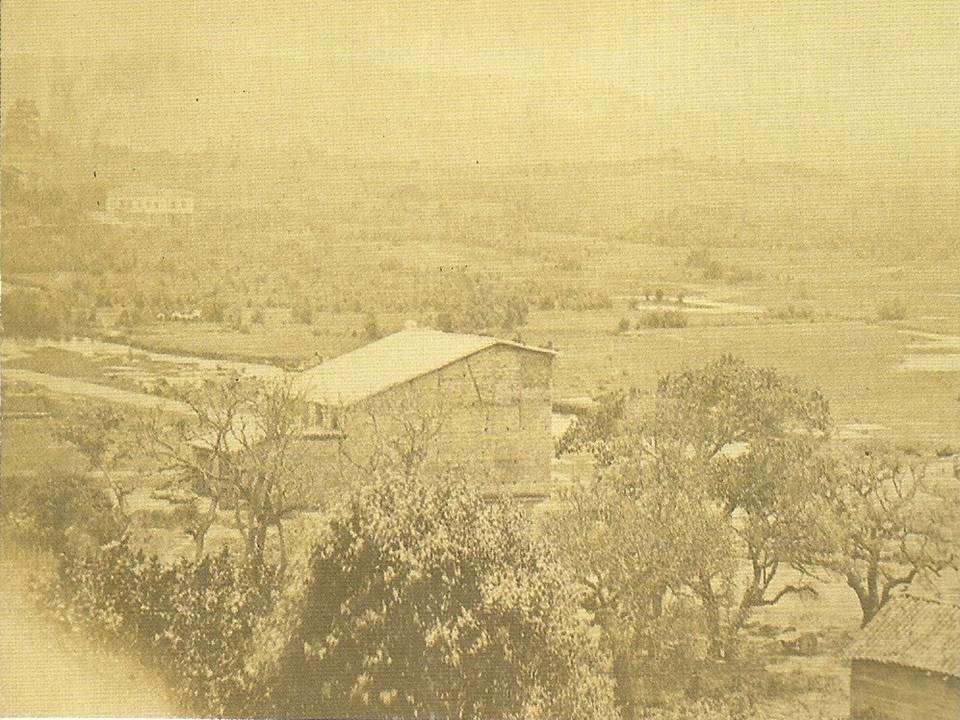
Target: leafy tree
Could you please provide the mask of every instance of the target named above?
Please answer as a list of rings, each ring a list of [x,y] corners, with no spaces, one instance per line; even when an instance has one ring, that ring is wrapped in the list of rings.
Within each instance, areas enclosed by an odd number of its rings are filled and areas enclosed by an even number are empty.
[[[864,626],[898,590],[909,586],[914,580],[935,575],[950,567],[957,568],[960,557],[960,497],[952,483],[938,483],[927,475],[925,462],[882,444],[869,444],[845,450],[838,458],[835,483],[830,488],[826,522],[831,543],[822,563],[840,573],[858,597]]]
[[[612,717],[607,684],[590,671],[600,662],[577,615],[573,588],[544,545],[529,538],[521,512],[508,505],[488,502],[451,478],[432,483],[403,475],[386,475],[355,491],[319,528],[302,563],[291,566],[291,583],[257,642],[249,671],[256,677],[273,678],[268,712],[312,716],[406,717]]]
[[[2,301],[3,313],[2,317],[4,331],[9,334],[27,337],[57,337],[65,332],[67,324],[66,311],[59,299],[49,292],[29,288],[21,289],[4,290]]]
[[[226,310],[226,306],[223,301],[215,297],[209,297],[203,301],[201,312],[201,316],[206,322],[220,323],[224,321]]]
[[[124,528],[119,524],[109,495],[87,476],[70,473],[53,472],[38,478],[5,476],[0,486],[0,515],[13,532],[14,537],[31,546],[58,552],[66,551],[75,537],[73,532],[79,532],[97,545],[119,539]]]
[[[5,142],[9,143],[8,147],[27,148],[36,148],[40,141],[41,135],[40,114],[35,101],[23,98],[18,98],[5,114],[3,133]]]
[[[131,550],[125,539],[90,554],[67,553],[59,561],[57,573],[39,597],[53,614],[75,631],[82,630],[113,645],[119,642],[142,654],[143,660],[167,677],[187,714],[224,717],[242,715],[250,703],[251,682],[244,669],[254,628],[271,606],[278,584],[275,566],[240,562],[226,551],[194,560],[181,559],[171,565]]]
[[[364,334],[367,341],[370,342],[374,341],[382,337],[383,333],[378,323],[376,316],[370,314],[365,318],[364,329]]]
[[[623,467],[610,470],[588,486],[561,497],[558,510],[548,519],[549,535],[580,584],[587,588],[586,607],[592,612],[601,630],[604,644],[611,657],[616,700],[623,718],[637,718],[641,706],[660,700],[660,693],[670,690],[676,678],[687,675],[696,652],[695,638],[707,630],[703,607],[697,603],[691,588],[708,576],[714,586],[731,578],[735,567],[730,532],[722,517],[705,498],[690,495],[689,486],[660,482],[652,470]]]
[[[309,297],[302,296],[296,298],[291,307],[291,316],[295,321],[306,325],[310,325],[314,322],[316,310],[312,301]]]
[[[120,467],[130,457],[135,445],[132,418],[114,406],[104,405],[91,405],[70,416],[55,429],[57,436],[75,448],[87,461],[89,469],[98,475],[109,489],[113,497],[116,522],[125,529],[129,524],[126,502],[130,489]]]
[[[712,637],[714,652],[721,656],[732,650],[734,637],[756,607],[774,604],[789,594],[814,592],[809,582],[789,585],[769,595],[779,568],[789,564],[808,577],[822,541],[816,521],[823,498],[824,465],[819,451],[829,429],[829,409],[819,392],[795,384],[772,369],[752,367],[732,356],[725,356],[703,367],[661,377],[654,398],[649,401],[636,391],[609,395],[593,418],[574,427],[560,445],[566,450],[590,449],[602,466],[651,467],[661,482],[689,486],[694,497],[701,493],[721,516],[749,562],[751,571],[737,601],[727,608],[727,584],[715,585],[714,575],[706,575],[693,588],[714,618]]]

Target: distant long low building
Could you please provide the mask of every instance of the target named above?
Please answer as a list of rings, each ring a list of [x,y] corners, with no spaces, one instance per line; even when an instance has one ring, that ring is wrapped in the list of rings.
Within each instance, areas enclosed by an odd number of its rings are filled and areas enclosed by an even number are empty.
[[[448,333],[422,328],[412,328],[395,333],[301,373],[296,385],[303,398],[309,436],[318,454],[345,466],[368,467],[376,463],[377,454],[391,453],[440,467],[470,466],[494,483],[541,482],[549,480],[553,448],[551,429],[551,400],[554,351],[486,336]]]
[[[195,208],[195,198],[191,195],[180,190],[157,188],[147,185],[138,184],[115,189],[109,192],[105,201],[105,208],[107,212],[119,217],[148,219],[155,218],[173,218],[193,215]]]

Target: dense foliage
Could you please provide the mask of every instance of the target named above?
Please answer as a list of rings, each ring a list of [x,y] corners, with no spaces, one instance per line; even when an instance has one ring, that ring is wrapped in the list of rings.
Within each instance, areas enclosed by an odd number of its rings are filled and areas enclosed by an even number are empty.
[[[717,515],[726,531],[718,539],[727,538],[732,544],[728,555],[746,556],[751,573],[734,598],[724,571],[697,572],[688,588],[698,596],[710,619],[713,652],[720,657],[734,651],[736,635],[755,608],[775,603],[789,593],[811,592],[809,584],[794,584],[772,591],[778,569],[789,565],[803,572],[813,563],[824,543],[817,519],[823,512],[827,476],[820,450],[830,429],[829,405],[817,391],[801,386],[771,369],[754,367],[728,355],[703,367],[662,376],[651,402],[637,392],[618,393],[605,398],[593,416],[573,427],[561,441],[561,449],[591,451],[604,472],[645,493],[653,489],[679,492],[674,500],[693,502],[693,507]]]
[[[41,477],[5,475],[0,483],[0,517],[14,539],[26,546],[58,553],[79,542],[96,545],[118,539],[122,532],[110,496],[87,476],[67,473],[52,473]]]
[[[641,707],[662,702],[683,692],[703,653],[701,639],[710,635],[712,618],[691,589],[707,578],[714,583],[729,582],[735,567],[730,531],[703,493],[691,497],[691,489],[681,484],[663,483],[628,472],[609,472],[592,483],[563,495],[548,522],[549,534],[574,577],[586,590],[585,605],[593,614],[605,647],[611,656],[617,703],[624,718],[636,718]]]
[[[166,673],[188,711],[216,715],[242,713],[249,700],[249,681],[243,669],[254,625],[270,606],[276,583],[276,572],[271,566],[242,564],[227,553],[206,556],[198,561],[182,560],[166,566],[157,559],[131,550],[123,540],[91,554],[68,554],[61,561],[57,578],[40,596],[63,622],[109,641],[116,641],[141,652],[145,659]]]
[[[295,568],[291,584],[258,644],[259,655],[253,659],[254,675],[274,675],[272,706],[284,713],[327,716],[554,717],[612,717],[607,683],[594,673],[600,659],[587,638],[569,582],[544,546],[529,539],[518,510],[487,501],[455,482],[432,483],[400,476],[381,479],[354,493],[321,528],[303,563]]]

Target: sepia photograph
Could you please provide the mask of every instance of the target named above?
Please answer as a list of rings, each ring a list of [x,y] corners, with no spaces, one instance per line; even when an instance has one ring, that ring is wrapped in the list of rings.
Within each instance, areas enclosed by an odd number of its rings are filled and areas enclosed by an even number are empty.
[[[0,717],[327,718],[355,720],[960,720],[960,0],[0,0]]]

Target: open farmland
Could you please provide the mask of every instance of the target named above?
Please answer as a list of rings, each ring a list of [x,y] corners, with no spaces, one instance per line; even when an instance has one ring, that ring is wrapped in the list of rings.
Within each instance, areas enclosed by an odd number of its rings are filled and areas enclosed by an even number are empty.
[[[518,720],[954,720],[960,717],[960,191],[960,3],[941,0],[603,3],[507,2],[194,3],[64,0],[0,4],[0,290],[0,715]]]

